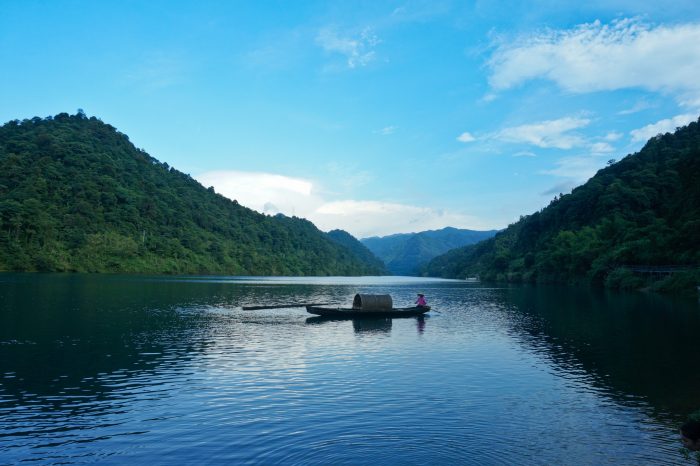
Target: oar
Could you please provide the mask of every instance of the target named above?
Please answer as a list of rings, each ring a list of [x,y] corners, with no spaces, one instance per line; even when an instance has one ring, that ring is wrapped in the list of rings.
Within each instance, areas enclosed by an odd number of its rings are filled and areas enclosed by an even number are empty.
[[[242,306],[242,310],[261,310],[266,309],[287,308],[291,308],[311,306],[320,306],[327,305],[330,303],[301,303],[297,304],[284,304],[278,305],[256,306]]]

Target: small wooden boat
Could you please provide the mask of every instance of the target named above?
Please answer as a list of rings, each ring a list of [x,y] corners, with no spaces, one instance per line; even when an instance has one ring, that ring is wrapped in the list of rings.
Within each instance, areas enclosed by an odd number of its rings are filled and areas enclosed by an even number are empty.
[[[328,318],[353,319],[382,318],[396,318],[420,316],[431,310],[430,306],[399,308],[393,308],[389,310],[363,310],[351,308],[336,308],[313,306],[305,306],[308,313]]]

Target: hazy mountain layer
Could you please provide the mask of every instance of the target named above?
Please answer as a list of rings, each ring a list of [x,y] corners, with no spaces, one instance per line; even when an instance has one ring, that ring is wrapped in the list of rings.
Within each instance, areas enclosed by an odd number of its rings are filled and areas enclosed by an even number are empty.
[[[382,259],[391,273],[397,275],[420,275],[423,267],[433,258],[455,248],[475,243],[493,236],[497,230],[485,231],[475,231],[448,227],[443,229],[426,231],[418,233],[398,234],[381,237],[373,237],[362,239],[362,243],[378,257]]]

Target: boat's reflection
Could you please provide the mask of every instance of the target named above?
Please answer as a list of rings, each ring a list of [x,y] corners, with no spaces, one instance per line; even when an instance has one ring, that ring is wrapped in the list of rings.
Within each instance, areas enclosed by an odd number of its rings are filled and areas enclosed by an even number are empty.
[[[346,321],[351,320],[352,322],[353,328],[356,333],[371,332],[381,332],[388,333],[391,331],[393,323],[391,318],[360,318],[346,319],[330,317],[316,316],[307,318],[305,322],[310,325],[317,325],[331,322]],[[416,321],[417,328],[419,333],[423,333],[425,329],[425,325],[426,319],[430,316],[420,316],[411,318]]]
[[[352,319],[354,332],[356,333],[369,332],[379,333],[378,332],[390,333],[392,326],[392,319],[388,318],[384,319]]]

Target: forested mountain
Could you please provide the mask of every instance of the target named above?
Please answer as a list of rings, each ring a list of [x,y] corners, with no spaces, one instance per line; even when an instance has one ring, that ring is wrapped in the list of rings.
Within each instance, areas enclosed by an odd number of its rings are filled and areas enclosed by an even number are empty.
[[[311,223],[303,219],[259,214],[204,187],[190,177],[160,162],[134,146],[127,137],[94,117],[88,119],[80,110],[76,115],[60,114],[52,118],[12,121],[0,127],[0,270],[181,273],[220,273],[242,275],[377,275],[382,269],[359,258],[349,249],[333,241]]]
[[[700,280],[698,269],[700,262],[700,123],[694,122],[672,134],[658,135],[650,140],[640,151],[602,169],[586,183],[566,195],[558,196],[544,209],[525,217],[491,239],[474,245],[452,251],[431,261],[426,272],[432,276],[463,278],[472,275],[479,275],[486,280],[538,282],[580,282],[603,283],[611,287],[634,288],[643,286],[652,274],[645,275],[639,272],[654,270],[653,266],[675,265],[686,269],[654,284],[658,289],[678,287],[693,288]]]
[[[369,237],[361,240],[363,244],[386,264],[390,272],[396,275],[419,275],[423,267],[433,258],[455,248],[475,243],[493,236],[497,230],[485,231],[477,231],[449,227],[439,230],[432,230],[416,233],[398,234],[381,237]]]
[[[343,230],[336,229],[328,232],[327,234],[330,239],[348,249],[365,263],[373,266],[381,274],[386,274],[388,273],[384,263],[373,254],[368,248],[352,235]]]

